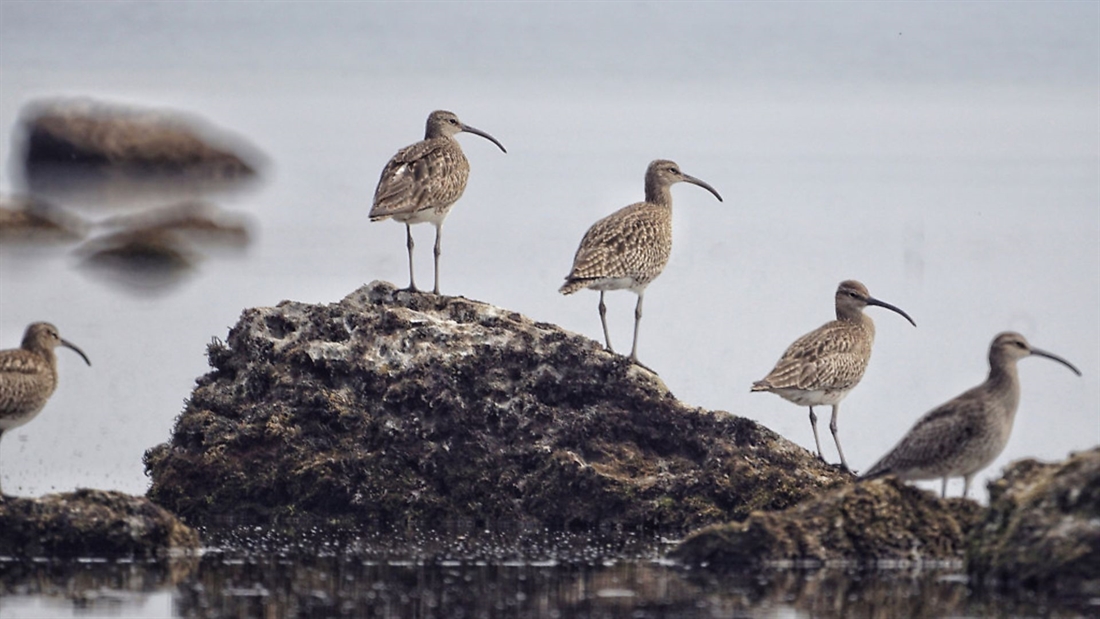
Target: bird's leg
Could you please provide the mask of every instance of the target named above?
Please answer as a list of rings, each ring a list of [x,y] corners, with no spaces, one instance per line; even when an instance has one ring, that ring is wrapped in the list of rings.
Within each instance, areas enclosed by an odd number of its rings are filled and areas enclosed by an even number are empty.
[[[413,259],[414,241],[411,232],[411,228],[410,224],[406,223],[408,256],[409,260],[409,267],[410,283],[408,289],[413,292],[418,291],[415,283],[413,263]]]
[[[946,493],[948,481],[948,477],[944,476],[942,479],[941,492],[941,498],[946,500]]]
[[[635,320],[632,347],[630,357],[631,360],[637,362],[637,357],[636,352],[640,322],[642,315],[644,292],[639,292],[635,310]]]
[[[609,334],[606,318],[606,306],[604,302],[604,295],[605,291],[601,290],[600,295],[599,305],[598,307],[605,339],[606,346],[608,351],[614,353]]]
[[[2,483],[0,483],[0,501],[3,501],[5,497],[2,490]],[[3,430],[0,430],[0,441],[2,441],[2,437],[4,432]],[[0,479],[0,482],[2,482],[2,479]]]
[[[820,444],[819,437],[816,425],[817,421],[817,417],[813,410],[812,405],[809,409],[809,417],[813,431],[818,455],[821,460],[825,461]]]
[[[968,475],[964,476],[964,491],[962,495],[963,498],[968,498],[968,491],[973,477],[973,473]]]
[[[441,232],[442,222],[436,225],[436,235],[434,247],[434,282],[433,293],[437,295],[439,294],[439,260],[441,253]]]
[[[843,468],[847,471],[851,471],[846,462],[839,440],[837,426],[838,411],[839,407],[837,403],[832,406],[832,414],[830,424],[830,429],[834,439]]]

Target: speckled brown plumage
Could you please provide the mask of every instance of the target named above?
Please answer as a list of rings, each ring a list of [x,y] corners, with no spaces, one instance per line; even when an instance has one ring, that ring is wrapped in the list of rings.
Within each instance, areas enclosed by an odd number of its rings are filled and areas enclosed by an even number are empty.
[[[661,273],[668,261],[672,245],[672,204],[670,186],[679,182],[688,182],[707,189],[721,202],[721,197],[716,190],[704,181],[683,173],[675,162],[665,160],[655,160],[648,165],[645,178],[645,201],[627,206],[593,224],[585,234],[576,252],[571,270],[559,290],[563,294],[570,294],[586,287],[600,291],[599,309],[607,348],[613,351],[606,323],[606,308],[603,297],[606,290],[629,289],[638,295],[635,313],[634,337],[630,358],[637,363],[636,347],[645,287]]]
[[[672,246],[671,219],[671,205],[660,205],[648,202],[639,202],[623,208],[593,224],[584,236],[576,253],[572,269],[560,291],[563,294],[570,294],[584,288],[601,286],[602,280],[628,280],[625,285],[609,289],[644,287],[659,275],[668,262]]]
[[[416,290],[413,273],[413,241],[409,225],[428,221],[436,227],[434,293],[439,294],[439,261],[442,223],[451,208],[463,194],[469,175],[469,164],[458,142],[454,137],[457,133],[468,132],[485,137],[506,152],[503,146],[490,135],[463,123],[451,111],[435,111],[430,114],[426,124],[425,139],[402,149],[386,164],[376,188],[370,219],[376,221],[392,218],[406,225],[410,273],[410,290]]]
[[[1047,357],[1063,364],[1080,376],[1080,371],[1067,361],[1056,355],[1030,346],[1022,335],[1012,332],[1004,332],[995,337],[989,349],[990,370],[986,381],[923,415],[895,447],[871,467],[862,478],[870,478],[891,474],[905,480],[943,479],[942,495],[946,497],[946,484],[949,477],[963,476],[964,480],[963,497],[967,495],[972,477],[994,461],[1006,446],[1010,436],[1019,402],[1020,390],[1016,361],[1031,355]]]
[[[816,417],[812,407],[820,405],[832,405],[832,416],[830,426],[843,467],[848,468],[841,448],[837,432],[837,419],[840,401],[860,382],[870,359],[875,333],[873,322],[862,310],[868,305],[875,305],[895,311],[915,325],[910,317],[901,309],[870,296],[866,287],[858,281],[846,280],[839,285],[835,295],[836,319],[801,337],[788,347],[770,373],[763,379],[754,383],[751,390],[772,392],[796,404],[809,407],[809,415],[819,456],[824,460],[816,427]]]
[[[74,345],[60,337],[57,328],[49,323],[37,322],[27,326],[20,348],[0,351],[0,439],[6,431],[28,423],[41,411],[57,386],[57,362],[54,350],[57,346],[65,346],[75,351],[90,365],[86,355]]]

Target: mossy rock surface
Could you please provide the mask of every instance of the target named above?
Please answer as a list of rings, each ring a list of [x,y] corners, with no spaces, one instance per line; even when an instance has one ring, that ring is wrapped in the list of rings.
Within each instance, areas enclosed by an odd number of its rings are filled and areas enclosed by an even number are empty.
[[[168,442],[146,452],[146,468],[153,482],[148,496],[192,523],[268,522],[316,519],[375,527],[446,528],[457,519],[480,526],[578,529],[616,527],[649,528],[680,533],[708,523],[744,519],[751,511],[783,509],[851,478],[757,423],[725,412],[692,408],[677,401],[657,377],[589,339],[496,307],[468,299],[402,291],[377,281],[328,306],[290,302],[246,310],[225,343],[216,340],[207,350],[213,371],[200,378]]]
[[[23,498],[5,497],[0,500],[0,555],[12,557],[120,557],[148,559],[164,557],[178,550],[198,549],[200,541],[198,534],[166,510],[147,499],[112,491],[82,489],[75,492],[47,495],[40,498]]]
[[[977,502],[964,499],[941,500],[931,493],[891,478],[838,487],[786,510],[754,513],[744,521],[709,526],[697,531],[687,538],[670,554],[688,565],[705,566],[719,570],[734,570],[804,564],[813,565],[833,564],[861,567],[874,565],[884,561],[919,563],[953,561],[961,563],[965,555],[967,534],[983,513]]]
[[[1100,596],[1100,447],[1070,455],[1067,460],[1057,463],[1044,463],[1031,459],[1014,462],[1007,468],[1003,477],[989,484],[991,506],[972,537],[969,555],[968,570],[977,582],[1009,587],[1025,586],[1058,593]]]

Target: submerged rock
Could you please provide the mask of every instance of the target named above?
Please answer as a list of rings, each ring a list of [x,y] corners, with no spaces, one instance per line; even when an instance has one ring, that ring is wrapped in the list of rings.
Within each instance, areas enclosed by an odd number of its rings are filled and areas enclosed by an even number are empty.
[[[301,516],[370,526],[447,529],[460,521],[476,527],[649,528],[681,532],[707,523],[745,518],[752,510],[784,508],[851,478],[755,422],[725,413],[692,408],[678,402],[656,376],[581,336],[478,301],[396,290],[393,285],[377,281],[328,306],[284,302],[275,307],[247,309],[224,343],[215,340],[207,349],[213,371],[200,378],[168,442],[146,452],[146,469],[153,481],[148,496],[193,523],[293,521]]]
[[[1032,459],[1018,461],[1010,465],[1002,478],[990,484],[990,507],[973,535],[969,555],[968,570],[977,582],[990,582],[1011,587],[1023,585],[1061,594],[1100,595],[1100,446],[1087,451],[1071,455],[1066,461],[1058,463],[1042,463]]]
[[[961,562],[965,555],[967,533],[981,515],[978,503],[965,499],[941,500],[931,493],[903,483],[892,477],[833,489],[787,510],[772,512],[755,512],[744,521],[709,526],[694,533],[673,550],[672,557],[690,565],[705,565],[717,569],[740,569],[766,566],[838,564],[857,565],[887,561],[918,563],[952,561]]]
[[[199,535],[164,509],[143,497],[136,497],[112,491],[82,489],[72,493],[55,494],[36,498],[0,498],[0,555],[22,557],[119,557],[156,558],[176,549],[196,549],[199,544]]]

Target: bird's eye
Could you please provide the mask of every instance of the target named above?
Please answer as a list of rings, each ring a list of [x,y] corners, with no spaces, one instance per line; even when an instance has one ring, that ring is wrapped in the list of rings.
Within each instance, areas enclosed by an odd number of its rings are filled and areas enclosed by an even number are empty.
[[[458,123],[457,119],[452,118],[447,120],[452,124],[453,124],[457,125]]]
[[[1013,342],[1015,346],[1019,347],[1017,348],[1025,349],[1026,347],[1024,343],[1020,341],[1016,341],[1014,342]]]

